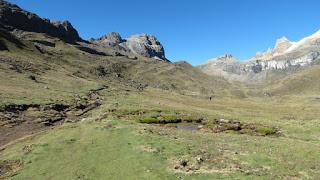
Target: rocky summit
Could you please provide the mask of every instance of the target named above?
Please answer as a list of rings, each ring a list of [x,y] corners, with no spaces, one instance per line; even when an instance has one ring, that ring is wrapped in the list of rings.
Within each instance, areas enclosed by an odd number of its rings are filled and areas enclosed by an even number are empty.
[[[128,49],[135,54],[142,55],[142,56],[165,60],[165,54],[164,49],[160,42],[159,42],[155,36],[153,36],[145,34],[141,34],[139,35],[134,35],[128,38],[122,45],[126,48]]]
[[[97,39],[91,39],[90,42],[99,46],[104,46],[102,47],[110,48],[110,46],[115,47],[122,50],[123,51],[128,54],[132,54],[144,57],[153,58],[161,60],[167,60],[165,56],[165,52],[163,47],[161,43],[158,41],[156,37],[151,35],[143,34],[134,35],[126,39],[122,39],[122,38],[119,33],[113,32],[108,34]]]
[[[110,32],[112,33],[109,33],[97,39],[92,38],[90,41],[90,42],[95,43],[102,45],[109,46],[114,46],[119,44],[123,42],[124,42],[124,41],[119,33],[115,32]]]
[[[198,67],[202,70],[202,71],[210,75],[219,75],[224,77],[228,79],[239,80],[248,80],[248,76],[252,77],[262,72],[267,71],[289,71],[298,69],[306,67],[316,63],[320,60],[320,51],[319,47],[320,43],[320,30],[314,34],[303,39],[297,42],[291,42],[285,37],[278,39],[274,48],[270,48],[265,52],[259,52],[252,58],[246,61],[240,61],[229,55],[227,55],[209,60],[208,62]]]
[[[50,20],[41,18],[35,14],[24,10],[17,6],[7,2],[3,0],[0,0],[0,26],[7,29],[12,30],[16,29],[26,31],[41,33],[45,33],[51,36],[56,37],[60,39],[70,43],[74,43],[78,41],[82,41],[76,29],[72,26],[70,22],[66,21],[61,21],[51,22]]]

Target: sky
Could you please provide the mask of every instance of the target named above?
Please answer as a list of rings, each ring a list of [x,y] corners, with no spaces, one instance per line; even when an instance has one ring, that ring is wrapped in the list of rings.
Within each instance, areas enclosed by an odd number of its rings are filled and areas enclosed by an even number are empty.
[[[245,60],[251,58],[258,51],[264,51],[270,47],[274,46],[276,40],[285,35],[290,41],[296,41],[304,37],[314,33],[320,29],[320,0],[285,0],[40,0],[8,0],[18,5],[22,8],[35,13],[42,17],[48,18],[52,20],[69,20],[78,31],[82,38],[87,39],[92,37],[97,38],[109,32],[118,32],[125,38],[138,33],[144,33],[155,35],[164,46],[167,58],[173,61],[185,60],[194,65],[199,65],[214,57],[229,53],[241,60]]]

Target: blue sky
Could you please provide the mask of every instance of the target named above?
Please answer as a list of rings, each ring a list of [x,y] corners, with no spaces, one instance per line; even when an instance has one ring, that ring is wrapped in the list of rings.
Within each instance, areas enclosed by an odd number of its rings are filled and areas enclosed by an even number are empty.
[[[76,27],[82,38],[87,39],[91,37],[98,37],[112,31],[119,32],[123,37],[127,37],[133,34],[140,33],[146,33],[154,35],[161,41],[165,48],[167,57],[172,60],[186,60],[195,66],[204,63],[207,59],[221,55],[225,53],[231,53],[236,57],[243,60],[252,57],[256,52],[265,50],[269,47],[273,47],[276,40],[285,35],[290,40],[296,41],[303,37],[310,35],[320,29],[320,0],[285,0],[40,0],[9,0],[25,9],[36,13],[40,16],[55,20],[68,20]]]

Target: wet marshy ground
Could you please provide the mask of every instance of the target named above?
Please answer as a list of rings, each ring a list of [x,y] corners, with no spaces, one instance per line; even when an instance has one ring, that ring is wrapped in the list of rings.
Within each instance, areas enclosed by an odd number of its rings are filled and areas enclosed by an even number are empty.
[[[184,112],[176,112],[161,110],[122,110],[114,109],[109,111],[109,115],[120,119],[133,120],[140,122],[140,123],[151,124],[165,125],[167,127],[194,132],[200,131],[215,133],[234,133],[251,135],[260,136],[277,136],[281,135],[281,131],[278,127],[268,126],[263,124],[253,123],[245,123],[238,121],[234,120],[220,119],[212,119],[200,114],[192,114]]]

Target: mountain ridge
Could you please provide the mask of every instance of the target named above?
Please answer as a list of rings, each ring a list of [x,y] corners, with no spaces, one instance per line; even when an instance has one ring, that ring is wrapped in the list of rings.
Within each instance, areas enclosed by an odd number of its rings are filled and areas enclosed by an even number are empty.
[[[85,51],[98,54],[115,55],[124,55],[129,56],[135,59],[135,55],[149,58],[153,58],[170,62],[165,56],[165,52],[162,45],[155,36],[147,35],[148,34],[133,35],[126,39],[122,39],[119,33],[110,33],[98,39],[92,39],[89,41],[83,40],[76,29],[72,25],[69,21],[51,21],[48,19],[39,17],[38,15],[25,10],[16,5],[10,3],[4,0],[0,0],[0,27],[14,33],[21,33],[18,31],[23,31],[40,33],[44,33],[50,36],[58,38],[68,43],[79,45],[80,44],[79,48]],[[111,44],[106,44],[107,38],[120,38],[112,42],[110,41]],[[105,47],[105,45],[109,46]]]
[[[48,19],[42,18],[35,14],[28,11],[22,10],[19,6],[15,5],[3,0],[0,0],[0,23],[2,27],[8,30],[12,31],[16,29],[40,33],[45,33],[51,36],[59,38],[69,43],[75,43],[78,41],[84,41],[79,35],[76,29],[72,25],[69,21],[52,21],[52,22]]]
[[[320,60],[320,31],[318,31],[311,35],[304,38],[297,42],[293,42],[289,41],[285,36],[277,40],[274,48],[270,48],[265,52],[259,52],[252,58],[248,60],[244,61],[240,61],[234,58],[233,57],[233,62],[224,61],[221,63],[216,63],[219,62],[219,58],[208,60],[205,64],[198,66],[202,71],[209,75],[215,75],[219,74],[224,77],[228,79],[245,81],[251,78],[247,77],[251,77],[265,71],[279,70],[284,71],[289,71],[292,69],[302,68],[310,66]]]

